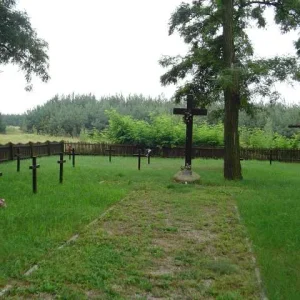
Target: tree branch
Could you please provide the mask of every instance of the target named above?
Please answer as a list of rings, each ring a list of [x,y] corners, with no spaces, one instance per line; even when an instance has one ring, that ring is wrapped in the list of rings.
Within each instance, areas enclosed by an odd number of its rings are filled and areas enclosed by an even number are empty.
[[[282,4],[280,3],[272,2],[264,0],[260,0],[262,1],[252,1],[248,2],[240,1],[240,7],[243,7],[241,8],[255,4],[269,5],[270,6],[278,7]]]
[[[9,53],[13,53],[14,52],[5,45],[1,43],[0,42],[0,47],[2,47],[6,49]]]

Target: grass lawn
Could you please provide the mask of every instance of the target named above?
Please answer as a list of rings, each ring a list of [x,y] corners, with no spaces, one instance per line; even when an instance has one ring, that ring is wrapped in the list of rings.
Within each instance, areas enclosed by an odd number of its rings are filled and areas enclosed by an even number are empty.
[[[4,145],[11,142],[16,144],[19,143],[37,142],[54,141],[61,141],[61,140],[78,142],[78,138],[64,137],[59,137],[47,135],[41,135],[25,133],[22,132],[19,127],[9,126],[7,126],[6,130],[6,134],[0,134],[0,144]]]
[[[261,270],[265,290],[269,299],[300,299],[300,232],[299,177],[300,165],[275,163],[270,167],[267,162],[242,161],[245,180],[241,182],[225,182],[222,177],[222,161],[210,160],[193,160],[194,170],[202,176],[202,185],[185,185],[172,183],[171,177],[180,167],[182,160],[153,158],[149,166],[144,160],[140,172],[135,158],[113,157],[111,164],[106,157],[77,157],[75,168],[66,160],[63,185],[58,184],[58,157],[38,158],[38,193],[33,195],[31,189],[31,173],[28,168],[30,160],[22,161],[21,172],[17,174],[15,162],[0,165],[3,176],[0,180],[0,197],[6,199],[8,207],[0,210],[0,288],[10,283],[15,286],[6,295],[7,299],[33,298],[40,299],[51,299],[55,297],[66,299],[169,299],[259,299],[260,293],[254,273],[254,267],[245,240],[247,233],[253,243],[253,248]],[[61,249],[56,249],[76,233],[80,233],[77,240]],[[30,276],[23,275],[33,264],[39,264],[39,269]],[[110,207],[114,208],[89,227],[85,226]],[[240,222],[234,206],[238,205],[241,216]]]
[[[239,193],[235,194],[242,217],[243,221],[247,228],[254,245],[254,249],[260,266],[267,291],[270,299],[300,299],[300,164],[276,163],[269,167],[268,163],[250,162],[244,162],[244,174],[245,180],[239,185],[243,188]]]

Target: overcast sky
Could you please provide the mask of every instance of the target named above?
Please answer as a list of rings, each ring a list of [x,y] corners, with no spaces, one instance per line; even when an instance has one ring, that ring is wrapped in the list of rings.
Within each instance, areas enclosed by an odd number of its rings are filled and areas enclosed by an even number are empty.
[[[183,0],[116,0],[112,1],[104,0],[19,0],[18,9],[26,10],[31,19],[32,27],[36,29],[38,36],[49,42],[50,72],[51,80],[46,84],[37,79],[33,81],[34,86],[32,92],[26,92],[24,88],[26,84],[23,73],[18,71],[17,66],[0,66],[0,81],[1,113],[22,113],[44,103],[55,95],[70,94],[92,93],[98,97],[117,94],[121,93],[125,95],[136,93],[154,97],[163,94],[168,98],[172,96],[176,87],[161,87],[159,78],[166,71],[158,65],[158,60],[164,55],[185,54],[186,47],[178,36],[168,36],[168,24],[170,15]],[[292,42],[297,37],[296,33],[281,37],[274,24],[270,24],[267,30],[252,30],[250,33],[259,56],[295,53]],[[278,90],[283,92],[287,103],[300,103],[300,84],[294,87],[278,86]]]

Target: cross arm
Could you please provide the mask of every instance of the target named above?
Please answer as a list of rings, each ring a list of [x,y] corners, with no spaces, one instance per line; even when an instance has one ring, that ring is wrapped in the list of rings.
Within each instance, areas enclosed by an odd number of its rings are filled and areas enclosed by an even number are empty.
[[[37,165],[29,166],[29,169],[33,169],[40,168],[40,166],[38,163]]]
[[[61,164],[66,162],[66,160],[59,160],[56,162]]]
[[[201,115],[206,116],[207,114],[207,109],[193,109],[192,111],[193,115]]]
[[[207,115],[207,109],[205,109],[193,108],[191,111],[192,115]],[[173,108],[173,114],[178,114],[183,115],[189,111],[185,108]]]

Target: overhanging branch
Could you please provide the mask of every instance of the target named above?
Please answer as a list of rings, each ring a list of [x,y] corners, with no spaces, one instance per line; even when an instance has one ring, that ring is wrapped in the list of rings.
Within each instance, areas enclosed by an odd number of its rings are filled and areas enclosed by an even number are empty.
[[[240,7],[243,7],[241,8],[255,4],[267,5],[271,6],[278,7],[282,4],[280,3],[267,1],[261,0],[263,1],[252,1],[248,2],[240,1]]]

